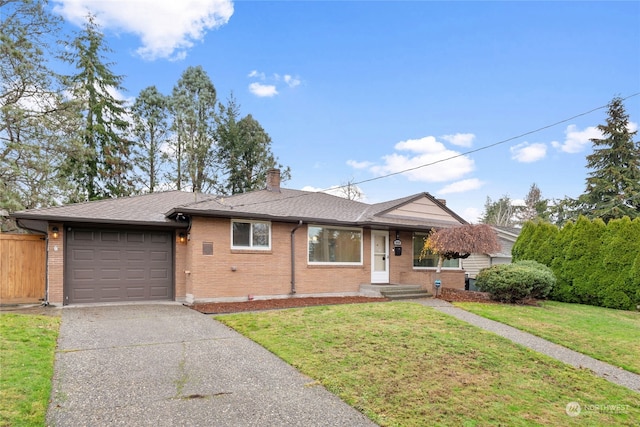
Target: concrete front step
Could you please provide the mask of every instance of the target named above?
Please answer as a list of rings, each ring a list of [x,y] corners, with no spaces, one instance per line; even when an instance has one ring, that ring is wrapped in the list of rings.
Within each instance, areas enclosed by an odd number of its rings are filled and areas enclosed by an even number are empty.
[[[369,284],[365,285],[361,285],[360,290],[361,294],[368,296],[372,296],[385,297],[393,300],[404,299],[429,298],[433,296],[427,291],[423,290],[420,285],[404,285],[382,284]]]
[[[431,298],[433,295],[426,291],[424,291],[417,293],[418,292],[409,293],[411,292],[401,293],[391,293],[391,294],[384,292],[382,294],[383,296],[392,300],[416,299],[425,298]]]

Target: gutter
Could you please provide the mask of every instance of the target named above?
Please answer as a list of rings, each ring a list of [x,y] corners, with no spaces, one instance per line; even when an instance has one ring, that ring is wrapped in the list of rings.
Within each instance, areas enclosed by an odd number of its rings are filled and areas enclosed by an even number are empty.
[[[303,225],[303,221],[299,220],[298,224],[291,230],[291,293],[293,296],[296,292],[295,283],[295,231]]]

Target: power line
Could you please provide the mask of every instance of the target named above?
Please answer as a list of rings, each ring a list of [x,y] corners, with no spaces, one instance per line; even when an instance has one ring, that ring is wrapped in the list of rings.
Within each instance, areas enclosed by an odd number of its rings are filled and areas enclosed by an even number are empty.
[[[331,187],[314,192],[294,195],[278,200],[278,201],[291,199],[306,196],[310,194],[319,193],[371,182],[402,174],[465,156],[492,148],[520,138],[534,134],[542,131],[590,114],[594,112],[608,107],[609,103],[561,120],[541,127],[494,143],[438,160],[428,163],[379,176],[338,186]],[[273,201],[263,201],[236,205],[240,207],[270,203]],[[622,98],[623,101],[634,97],[640,95],[640,92],[637,92]]]

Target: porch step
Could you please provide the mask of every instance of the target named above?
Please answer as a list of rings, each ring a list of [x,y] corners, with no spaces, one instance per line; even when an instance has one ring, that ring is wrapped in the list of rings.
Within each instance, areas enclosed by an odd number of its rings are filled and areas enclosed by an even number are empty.
[[[425,290],[424,291],[420,285],[404,285],[382,284],[381,285],[375,284],[369,285],[361,285],[360,292],[366,295],[371,295],[375,294],[393,300],[428,298],[432,297],[432,294]]]

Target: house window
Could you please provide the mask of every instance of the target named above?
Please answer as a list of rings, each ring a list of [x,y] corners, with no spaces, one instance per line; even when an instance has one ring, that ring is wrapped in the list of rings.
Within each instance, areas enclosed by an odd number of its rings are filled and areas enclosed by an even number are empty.
[[[362,229],[327,226],[308,226],[308,260],[309,264],[335,264],[358,265],[362,265]]]
[[[237,249],[253,249],[266,250],[270,249],[271,235],[271,227],[269,222],[232,220],[232,248]]]
[[[438,260],[439,256],[435,254],[429,253],[425,254],[421,258],[421,254],[424,243],[428,236],[428,233],[413,233],[413,268],[436,268],[438,264]],[[444,259],[442,266],[444,268],[459,268],[459,259],[449,259],[451,260]]]

